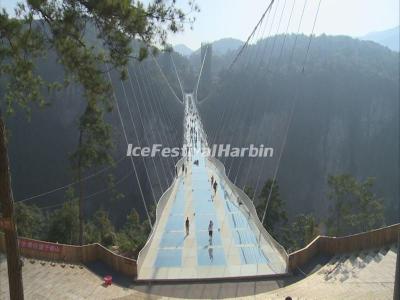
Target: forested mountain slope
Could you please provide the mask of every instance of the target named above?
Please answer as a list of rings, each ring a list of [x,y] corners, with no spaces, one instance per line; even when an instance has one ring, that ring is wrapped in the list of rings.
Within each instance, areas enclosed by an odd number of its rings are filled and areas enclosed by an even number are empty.
[[[49,106],[42,109],[32,106],[32,113],[28,117],[23,111],[17,111],[14,116],[7,120],[7,126],[11,131],[9,150],[13,187],[15,202],[38,195],[42,196],[24,202],[28,204],[34,204],[48,211],[59,208],[66,199],[65,195],[69,184],[74,182],[76,177],[71,168],[70,155],[76,150],[79,136],[78,122],[84,108],[79,98],[83,97],[81,87],[72,84],[65,89],[48,97]],[[113,85],[127,134],[128,142],[136,146],[148,146],[154,144],[161,144],[176,147],[180,146],[182,133],[183,107],[170,91],[157,66],[149,57],[146,61],[131,65],[129,71],[131,78],[124,81],[125,95],[119,75],[115,71],[110,73]],[[114,109],[104,117],[112,127],[114,149],[110,149],[116,165],[93,168],[83,176],[100,173],[84,181],[84,189],[85,205],[88,216],[101,207],[109,211],[110,218],[117,226],[124,223],[127,213],[134,207],[145,218],[144,209],[130,159],[126,157],[127,149],[115,100],[110,99]],[[135,163],[148,207],[154,204],[169,185],[174,171],[174,160],[158,156],[153,159],[146,157],[144,161],[139,157],[133,159]],[[49,57],[49,61],[41,62],[39,69],[45,77],[53,80],[61,77],[62,69]],[[161,54],[158,60],[163,67],[170,65],[170,54]],[[180,95],[179,86],[171,80],[177,94]],[[173,78],[174,74],[169,74],[170,68],[163,69],[169,78]],[[77,184],[72,186],[77,194]],[[152,195],[151,186],[153,187],[155,200]],[[125,194],[124,198],[119,197],[120,193]],[[149,178],[146,173],[145,164],[148,170]],[[138,135],[139,143],[137,141],[135,129]],[[115,176],[111,181],[109,175]]]
[[[327,196],[327,176],[348,173],[361,180],[371,177],[376,177],[375,193],[384,199],[387,223],[394,222],[398,218],[399,184],[399,57],[397,53],[375,43],[357,40],[342,36],[320,36],[313,39],[308,58],[302,71],[308,36],[279,36],[266,39],[249,48],[230,72],[214,74],[214,86],[210,89],[205,82],[200,82],[200,110],[211,142],[245,146],[251,144],[274,147],[274,158],[262,158],[226,159],[225,164],[230,178],[240,186],[257,187],[257,195],[268,177],[272,179],[281,151],[283,151],[277,180],[289,214],[312,212],[321,220],[326,216],[331,205]],[[212,60],[212,69],[222,69],[218,62],[231,60],[232,54],[224,59]],[[284,146],[286,127],[290,123],[285,148]],[[293,117],[289,114],[295,102]]]

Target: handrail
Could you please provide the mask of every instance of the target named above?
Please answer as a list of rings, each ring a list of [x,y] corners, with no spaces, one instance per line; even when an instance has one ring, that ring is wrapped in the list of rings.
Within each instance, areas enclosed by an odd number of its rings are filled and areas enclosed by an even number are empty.
[[[287,253],[283,246],[278,243],[269,233],[261,223],[259,219],[255,208],[253,203],[244,191],[243,191],[231,182],[229,178],[226,176],[225,167],[219,160],[213,157],[209,157],[209,160],[215,167],[220,173],[220,174],[228,184],[232,191],[238,199],[240,199],[247,209],[247,211],[252,217],[253,222],[256,226],[260,233],[265,237],[267,237],[266,241],[271,241],[275,249],[280,253],[286,264],[286,273],[288,269],[289,258]]]
[[[400,223],[369,231],[346,236],[340,237],[318,236],[311,242],[303,248],[289,254],[289,269],[294,270],[308,262],[312,258],[319,253],[327,255],[334,255],[348,253],[370,249],[383,247],[383,246],[395,243],[397,240],[397,236],[400,231]]]
[[[18,237],[20,245],[20,252],[22,256],[30,258],[46,260],[56,262],[56,261],[64,263],[83,263],[99,260],[110,266],[111,268],[128,276],[137,276],[137,264],[136,260],[120,255],[111,251],[98,243],[88,244],[82,246],[78,245],[62,244],[21,237]],[[4,235],[0,231],[0,251],[6,252],[5,246]],[[53,251],[47,251],[52,247]],[[24,246],[20,244],[24,242]]]
[[[154,237],[161,215],[170,196],[177,182],[178,182],[177,177],[175,177],[173,182],[170,186],[163,194],[160,198],[157,204],[156,213],[156,220],[153,227],[148,239],[146,243],[142,249],[140,251],[138,255],[137,261],[138,271],[139,272],[142,266],[144,259],[146,256],[150,247],[150,245]],[[180,169],[185,158],[181,158],[175,165],[177,170],[181,170]]]

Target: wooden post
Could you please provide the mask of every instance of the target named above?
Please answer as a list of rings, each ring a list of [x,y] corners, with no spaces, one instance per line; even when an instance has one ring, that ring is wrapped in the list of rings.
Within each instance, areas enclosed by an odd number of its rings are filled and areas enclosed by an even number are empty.
[[[78,156],[79,154],[78,161],[78,167],[77,165],[78,171],[77,169],[78,174],[79,190],[79,245],[82,246],[84,242],[83,231],[84,233],[84,205],[83,200],[84,202],[83,195],[83,186],[81,178],[82,172],[81,167],[82,169],[82,163],[81,152],[80,152],[82,145],[82,138],[83,132],[82,134],[82,129],[80,129],[79,137]]]
[[[6,135],[4,123],[0,112],[0,201],[5,235],[5,244],[7,259],[10,298],[13,300],[24,300],[22,277],[22,265],[20,259],[16,228],[14,218],[13,196],[12,193],[8,154],[6,142]]]

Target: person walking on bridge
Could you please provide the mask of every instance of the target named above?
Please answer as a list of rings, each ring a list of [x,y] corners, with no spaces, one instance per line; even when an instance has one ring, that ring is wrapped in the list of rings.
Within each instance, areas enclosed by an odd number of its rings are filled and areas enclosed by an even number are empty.
[[[216,194],[217,188],[217,183],[215,179],[213,186],[214,190],[214,196]]]
[[[189,221],[188,216],[185,222],[186,234],[187,237],[189,234]]]
[[[210,220],[208,228],[210,242],[212,240],[213,234],[213,224],[212,220]]]

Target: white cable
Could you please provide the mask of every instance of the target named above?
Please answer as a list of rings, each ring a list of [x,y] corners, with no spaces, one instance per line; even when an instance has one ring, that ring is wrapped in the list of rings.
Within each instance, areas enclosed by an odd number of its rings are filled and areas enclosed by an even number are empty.
[[[110,188],[103,189],[93,193],[83,198],[85,200],[93,197],[97,195],[105,192],[112,189],[112,187],[108,187]],[[117,185],[119,184],[129,177],[132,173],[132,171],[130,171],[122,177],[117,181],[113,184]],[[39,207],[37,208],[42,209],[46,209],[61,206],[66,202],[61,202],[63,203],[54,204],[49,206]]]
[[[41,197],[67,188],[79,183],[79,181],[75,181],[73,182],[68,184],[57,188],[55,188],[46,192],[41,193],[36,195],[25,198],[15,202],[24,202]],[[94,177],[104,172],[112,167],[113,166],[108,166],[88,176],[84,177],[81,181],[82,182]],[[126,158],[126,156],[121,157],[116,163],[117,164]]]
[[[133,126],[135,136],[139,147],[141,146],[139,139],[138,132],[137,134],[136,126],[134,121],[132,112],[129,104],[127,95],[124,84],[122,80],[120,80],[121,82],[122,87],[125,100],[128,110],[130,116],[131,122]],[[155,205],[157,204],[156,197],[153,189],[153,185],[150,178],[145,160],[143,156],[141,156],[142,161],[145,169],[146,176],[150,184],[150,187],[153,198],[153,201]]]
[[[209,45],[207,44],[204,55],[200,70],[197,82],[194,93],[195,100],[197,103],[197,94],[200,81],[204,65],[205,59],[207,55]]]
[[[142,117],[142,112],[139,105],[137,96],[136,96],[134,87],[133,86],[131,75],[128,67],[128,77],[129,81],[133,96],[134,96],[135,100],[136,107],[139,113],[139,118],[141,125],[143,129],[145,142],[149,147],[151,146],[146,134],[144,124]],[[154,158],[155,157],[151,156],[151,160],[155,171],[158,183],[162,192],[164,189],[161,183],[160,177],[158,171],[158,170],[155,164]]]
[[[133,158],[134,157],[130,156],[131,163],[135,174],[136,179],[138,183],[139,190],[144,207],[148,218],[151,229],[153,228],[152,222],[149,213],[147,206],[142,189],[141,185]],[[127,147],[129,144],[125,128],[124,121],[123,121],[118,102],[114,89],[113,90],[113,94],[114,100],[116,104],[117,110],[121,124],[123,131],[124,136],[126,143]],[[111,86],[112,82],[109,70],[108,72],[108,76]]]
[[[170,52],[170,57],[175,71],[180,87],[182,94],[182,99],[184,99],[184,92],[182,84],[177,71],[176,65],[175,65],[173,57],[171,53]]]
[[[152,59],[154,60],[159,69],[162,76],[166,82],[170,90],[177,100],[180,105],[183,105],[183,100],[180,99],[176,94],[169,82],[166,76],[163,71],[158,62],[152,54],[151,55]]]
[[[134,74],[137,85],[139,89],[139,92],[143,100],[143,103],[148,116],[152,116],[151,111],[147,106],[147,102],[145,99],[143,90],[145,90],[147,97],[146,99],[149,99],[149,97],[146,90],[143,88],[142,90],[142,85],[139,80],[139,78],[135,70],[134,73]],[[166,182],[166,183],[167,188],[170,184],[168,181],[168,177],[162,160],[160,158],[160,162],[162,173],[163,171],[163,176]],[[157,129],[156,132],[159,135],[159,133]],[[161,140],[160,136],[159,136],[159,140]]]

